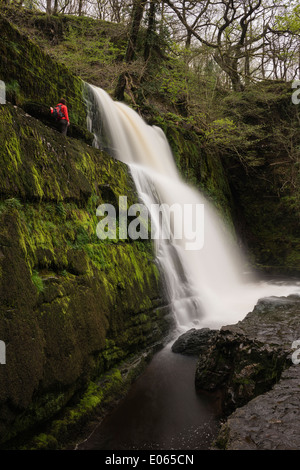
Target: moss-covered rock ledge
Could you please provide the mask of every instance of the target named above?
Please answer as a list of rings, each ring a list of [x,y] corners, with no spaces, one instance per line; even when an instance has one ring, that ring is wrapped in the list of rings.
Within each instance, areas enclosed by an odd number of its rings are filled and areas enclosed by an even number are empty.
[[[169,326],[159,271],[154,261],[150,242],[102,241],[97,238],[95,231],[97,223],[96,207],[103,202],[117,204],[119,195],[127,195],[129,204],[136,202],[137,197],[126,166],[81,141],[63,136],[12,105],[0,105],[0,270],[0,339],[6,343],[6,364],[0,365],[0,440],[2,444],[50,419],[73,398],[85,390],[85,401],[72,417],[73,423],[83,413],[89,411],[112,393],[117,380],[119,390],[122,383],[120,372],[110,372],[111,379],[102,386],[104,373],[162,339]]]

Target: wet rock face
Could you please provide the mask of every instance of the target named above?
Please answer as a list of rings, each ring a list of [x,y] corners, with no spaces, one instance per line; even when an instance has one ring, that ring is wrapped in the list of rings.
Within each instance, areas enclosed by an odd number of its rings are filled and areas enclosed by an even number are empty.
[[[59,130],[58,120],[57,122],[53,117],[50,112],[50,108],[42,104],[29,101],[22,104],[22,108],[25,112],[42,122],[46,125],[55,129]],[[92,146],[94,138],[93,134],[88,131],[84,126],[80,126],[71,121],[67,133],[68,136],[82,141],[91,146]],[[52,105],[55,106],[56,103]]]
[[[180,353],[186,355],[198,356],[200,354],[204,353],[208,346],[216,337],[217,331],[207,328],[197,329],[193,328],[180,336],[174,343],[172,346],[172,351],[175,353]]]
[[[7,101],[21,107],[27,103],[33,102],[41,107],[45,107],[55,106],[60,98],[64,97],[67,99],[68,109],[71,123],[86,127],[86,109],[82,94],[83,83],[81,79],[71,73],[67,67],[54,61],[50,56],[46,54],[24,34],[23,34],[9,21],[0,13],[0,27],[1,31],[0,46],[0,61],[1,79],[6,83],[6,95]]]
[[[0,445],[51,418],[66,405],[70,398],[97,378],[133,355],[142,353],[163,340],[170,326],[169,311],[150,243],[112,241],[103,243],[96,235],[96,207],[126,193],[130,205],[137,200],[134,187],[126,166],[80,140],[64,137],[15,106],[0,105],[0,184],[0,340],[7,344],[6,365],[0,366]]]
[[[216,443],[219,448],[232,449],[268,449],[299,448],[299,439],[298,424],[292,425],[295,420],[299,421],[298,406],[300,395],[300,366],[293,365],[292,358],[293,350],[293,342],[300,338],[300,296],[293,295],[279,298],[272,297],[260,300],[254,310],[242,321],[234,325],[223,327],[216,336],[215,341],[209,343],[199,358],[195,379],[196,388],[208,391],[220,391],[222,395],[224,413],[228,415],[233,412],[222,428]]]
[[[220,448],[231,450],[298,450],[300,446],[300,427],[299,412],[300,390],[300,365],[295,365],[284,371],[279,382],[275,385],[273,389],[266,393],[257,397],[241,408],[237,409],[228,419],[220,431],[216,444]]]

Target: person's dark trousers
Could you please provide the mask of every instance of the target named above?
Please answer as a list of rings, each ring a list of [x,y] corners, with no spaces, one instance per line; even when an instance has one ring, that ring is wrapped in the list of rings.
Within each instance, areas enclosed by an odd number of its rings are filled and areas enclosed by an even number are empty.
[[[59,120],[58,124],[59,130],[63,135],[67,135],[67,133],[68,123],[66,119],[62,119],[60,120]]]

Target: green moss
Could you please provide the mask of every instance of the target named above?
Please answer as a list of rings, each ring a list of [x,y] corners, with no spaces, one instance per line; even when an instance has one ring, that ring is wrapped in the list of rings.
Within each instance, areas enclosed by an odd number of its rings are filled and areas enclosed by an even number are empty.
[[[72,73],[91,83],[99,82],[112,88],[115,78],[114,73],[118,68],[119,61],[124,55],[127,43],[127,30],[126,25],[112,23],[82,16],[64,15],[54,15],[50,17],[44,13],[34,12],[20,8],[16,9],[7,7],[4,14],[24,32],[28,35],[48,54],[57,62],[66,65]],[[16,52],[20,52],[20,46],[18,41],[14,41],[15,46]],[[55,41],[51,40],[55,33]]]
[[[34,180],[35,190],[37,194],[40,199],[43,197],[44,193],[41,187],[40,182],[40,176],[38,173],[38,172],[35,167],[32,167],[32,175]]]
[[[42,292],[44,290],[44,286],[43,281],[39,274],[35,269],[32,274],[32,281],[36,288],[37,288],[38,292]]]
[[[12,135],[8,141],[6,141],[4,149],[10,161],[13,165],[15,170],[18,170],[18,167],[22,160],[21,159],[19,141],[15,135]]]
[[[78,428],[84,426],[95,414],[100,415],[104,413],[115,403],[126,394],[132,382],[145,366],[145,361],[141,360],[133,367],[129,373],[123,374],[121,370],[117,368],[112,369],[111,371],[98,377],[97,381],[90,381],[82,394],[80,399],[75,403],[65,408],[64,412],[57,418],[53,420],[51,424],[46,427],[45,432],[40,433],[25,444],[20,444],[19,448],[23,450],[42,450],[61,449],[70,442],[70,437],[74,433],[78,439]]]
[[[154,262],[151,242],[103,241],[98,239],[95,232],[98,221],[96,214],[97,205],[125,194],[129,204],[136,201],[135,190],[125,165],[75,139],[70,139],[68,145],[63,145],[59,134],[10,104],[0,107],[0,132],[3,144],[13,141],[23,159],[9,165],[10,157],[0,164],[0,245],[0,331],[6,332],[3,339],[11,345],[10,369],[4,378],[0,368],[0,431],[3,440],[14,439],[53,417],[89,383],[89,387],[76,409],[71,412],[67,421],[58,421],[52,435],[44,432],[37,440],[36,448],[55,447],[60,435],[98,408],[106,405],[112,397],[124,392],[126,387],[117,371],[105,382],[94,380],[124,360],[162,339],[169,326],[163,315],[156,311],[163,303],[159,272]],[[7,422],[7,406],[13,419]]]
[[[86,114],[82,96],[82,81],[68,70],[64,65],[60,65],[55,62],[37,46],[25,35],[21,34],[16,27],[0,15],[1,38],[0,43],[0,79],[8,84],[7,91],[7,99],[19,105],[23,104],[28,100],[52,106],[64,95],[67,99],[71,121],[77,124],[85,125],[86,119]]]
[[[219,432],[217,440],[213,443],[213,447],[217,448],[215,449],[225,450],[228,444],[230,436],[229,437],[229,432],[228,425],[227,427],[225,423],[224,425],[222,425],[220,432]]]

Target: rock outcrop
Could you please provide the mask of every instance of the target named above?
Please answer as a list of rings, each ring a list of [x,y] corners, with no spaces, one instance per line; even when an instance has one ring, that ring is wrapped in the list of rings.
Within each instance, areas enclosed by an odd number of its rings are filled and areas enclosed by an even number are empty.
[[[299,412],[300,390],[300,365],[293,365],[283,372],[280,381],[268,392],[255,398],[244,406],[236,410],[222,427],[216,442],[218,448],[229,450],[299,450],[300,446],[300,427]]]
[[[28,102],[33,102],[47,107],[55,106],[60,98],[65,97],[67,100],[70,119],[71,123],[86,127],[86,109],[83,96],[83,81],[69,71],[67,67],[54,61],[50,56],[45,53],[25,35],[20,32],[12,23],[5,18],[1,11],[0,16],[0,27],[1,31],[0,48],[0,79],[6,84],[6,97],[8,101],[19,106],[24,106]]]
[[[90,382],[131,356],[161,341],[169,327],[166,303],[159,274],[149,241],[111,240],[99,240],[96,234],[97,219],[96,210],[99,204],[109,202],[117,206],[119,195],[127,195],[129,205],[138,200],[126,165],[76,139],[67,138],[28,115],[19,108],[9,104],[0,106],[0,234],[0,340],[6,344],[6,365],[0,365],[0,444],[54,416],[77,392],[90,386]],[[97,400],[101,395],[103,387],[99,388]],[[92,388],[97,394],[97,385]]]
[[[214,340],[217,334],[217,330],[210,330],[209,328],[205,328],[199,329],[194,328],[179,336],[172,346],[172,350],[174,353],[178,353],[186,355],[199,356],[199,354],[205,353],[209,344]]]
[[[213,342],[209,341],[206,350],[199,357],[195,379],[196,389],[219,392],[222,398],[223,412],[229,417],[223,426],[216,442],[217,447],[227,449],[266,449],[299,448],[300,442],[299,433],[297,433],[299,418],[299,409],[297,405],[300,395],[300,366],[293,365],[292,356],[295,347],[293,343],[300,338],[300,295],[291,295],[287,297],[273,297],[260,300],[252,312],[248,314],[244,320],[232,325],[221,328]]]

